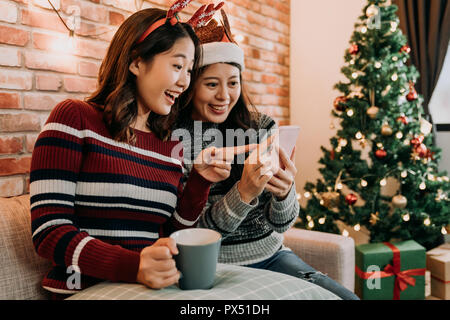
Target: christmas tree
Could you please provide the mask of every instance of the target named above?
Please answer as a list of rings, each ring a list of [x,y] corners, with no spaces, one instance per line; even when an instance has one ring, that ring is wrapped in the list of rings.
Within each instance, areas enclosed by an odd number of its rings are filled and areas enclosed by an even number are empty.
[[[445,226],[450,224],[450,209],[448,196],[450,185],[446,172],[439,172],[438,165],[441,150],[433,145],[432,125],[426,120],[422,106],[423,98],[416,91],[414,86],[419,76],[416,67],[407,65],[410,51],[406,38],[399,28],[399,20],[396,14],[397,6],[388,4],[386,0],[369,0],[365,7],[352,35],[349,48],[345,53],[345,65],[341,70],[348,80],[337,83],[335,88],[342,93],[335,101],[331,112],[334,120],[338,118],[340,126],[336,136],[330,139],[331,150],[322,146],[323,155],[318,162],[324,166],[319,169],[322,176],[315,184],[307,182],[305,186],[306,207],[300,209],[298,227],[327,232],[349,234],[346,229],[340,230],[336,221],[341,221],[346,228],[352,228],[358,232],[369,232],[370,242],[378,242],[413,239],[428,248],[447,232]]]

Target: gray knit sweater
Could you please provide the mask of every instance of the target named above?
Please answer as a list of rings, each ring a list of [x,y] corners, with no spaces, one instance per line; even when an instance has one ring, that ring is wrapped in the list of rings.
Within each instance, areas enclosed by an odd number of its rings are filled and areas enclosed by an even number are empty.
[[[248,204],[241,200],[237,187],[237,183],[240,179],[243,169],[243,164],[233,163],[230,177],[223,181],[212,185],[206,206],[198,221],[198,227],[214,229],[222,234],[222,241],[219,262],[240,265],[247,265],[262,261],[270,257],[280,249],[288,249],[283,246],[283,233],[292,226],[299,212],[299,205],[296,198],[295,183],[292,187],[287,197],[280,202],[269,192],[264,190],[260,196]],[[226,141],[219,141],[213,137],[209,140],[205,138],[205,132],[211,129],[219,129],[218,125],[213,123],[201,122],[201,131],[199,122],[195,123],[190,119],[183,119],[176,128],[187,129],[190,134],[181,136],[180,131],[175,131],[183,144],[185,161],[184,170],[184,176],[186,180],[192,167],[192,162],[201,150],[213,145],[220,147],[226,145]],[[258,129],[276,129],[276,122],[267,115],[261,114]],[[193,130],[195,124],[198,130]],[[262,132],[258,130],[258,135]]]

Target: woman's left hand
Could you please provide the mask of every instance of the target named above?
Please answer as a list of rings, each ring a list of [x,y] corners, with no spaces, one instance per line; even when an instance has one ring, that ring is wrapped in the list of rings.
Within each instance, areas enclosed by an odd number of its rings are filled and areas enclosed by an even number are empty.
[[[295,166],[295,146],[290,159],[284,150],[278,146],[276,146],[278,152],[280,156],[280,168],[276,174],[268,182],[265,189],[273,194],[280,201],[285,199],[290,191],[294,181],[295,175],[297,174],[297,170]]]
[[[236,155],[252,151],[257,147],[256,143],[242,146],[220,148],[212,147],[202,150],[194,161],[194,167],[201,176],[207,180],[214,183],[225,180],[229,177],[231,170],[231,164],[235,156]]]

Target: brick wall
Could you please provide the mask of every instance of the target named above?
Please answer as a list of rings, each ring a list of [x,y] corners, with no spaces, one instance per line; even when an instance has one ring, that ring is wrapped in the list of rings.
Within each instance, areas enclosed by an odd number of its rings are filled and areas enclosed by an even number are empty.
[[[65,21],[80,17],[74,41],[69,41],[68,32],[47,0],[0,0],[0,196],[7,197],[29,192],[29,169],[34,143],[52,108],[60,101],[67,98],[84,98],[95,88],[97,72],[110,40],[122,21],[136,10],[136,3],[144,8],[154,6],[164,8],[173,1],[159,0],[153,1],[131,0],[50,0]],[[231,25],[246,55],[246,69],[244,76],[251,99],[259,110],[275,118],[279,124],[289,124],[289,28],[290,0],[227,0],[225,9],[228,13]],[[191,13],[201,4],[209,1],[201,0],[195,2],[187,12]]]

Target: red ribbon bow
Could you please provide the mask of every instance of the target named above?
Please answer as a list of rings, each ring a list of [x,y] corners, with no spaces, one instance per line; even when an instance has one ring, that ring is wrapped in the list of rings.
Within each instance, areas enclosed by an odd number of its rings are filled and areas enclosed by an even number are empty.
[[[389,247],[393,252],[393,257],[392,264],[387,264],[382,272],[364,272],[356,266],[355,269],[356,272],[359,277],[366,280],[376,278],[382,278],[394,276],[395,278],[393,298],[395,300],[400,300],[400,293],[405,290],[406,290],[408,286],[415,286],[417,280],[411,276],[421,276],[425,275],[425,268],[407,270],[401,271],[400,250],[396,246],[392,244],[387,242],[383,242],[383,244]]]

